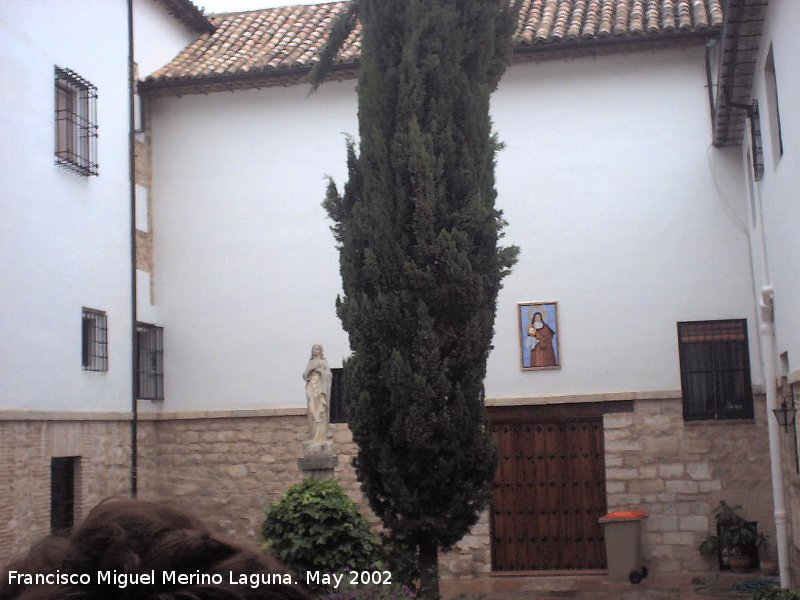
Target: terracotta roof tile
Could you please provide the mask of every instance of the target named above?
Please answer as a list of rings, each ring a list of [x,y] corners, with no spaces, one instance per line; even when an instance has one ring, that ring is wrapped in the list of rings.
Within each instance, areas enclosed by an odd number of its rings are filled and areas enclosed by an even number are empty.
[[[308,70],[316,61],[332,25],[346,10],[347,2],[339,1],[322,4],[290,6],[268,9],[211,15],[207,17],[216,30],[202,35],[169,63],[152,74],[143,85],[143,89],[189,86],[226,78],[243,81],[249,77],[276,78]],[[721,27],[723,19],[722,0],[522,0],[519,23],[514,36],[515,52],[565,48],[565,42],[570,47],[634,37],[658,40],[673,34],[696,34]],[[356,26],[333,61],[335,66],[349,68],[351,75],[357,64],[360,51],[360,26]]]
[[[167,11],[196,32],[201,33],[213,32],[214,28],[204,15],[202,9],[198,8],[191,0],[159,0],[166,7]]]

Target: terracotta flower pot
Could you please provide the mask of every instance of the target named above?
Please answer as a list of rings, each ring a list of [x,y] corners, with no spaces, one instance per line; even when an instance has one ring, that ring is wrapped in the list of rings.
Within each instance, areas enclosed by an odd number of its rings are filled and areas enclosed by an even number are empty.
[[[751,567],[751,558],[748,556],[728,556],[728,563],[734,573],[745,573],[749,571]]]

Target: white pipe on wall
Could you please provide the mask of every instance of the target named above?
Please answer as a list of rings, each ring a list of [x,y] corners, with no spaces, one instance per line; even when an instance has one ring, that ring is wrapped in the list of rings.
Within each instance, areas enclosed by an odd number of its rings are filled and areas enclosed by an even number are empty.
[[[768,262],[761,198],[749,167],[750,159],[745,164],[749,193],[756,209],[757,225],[753,232],[758,239],[754,240],[754,235],[748,235],[751,255],[759,255],[758,267],[764,284],[760,289],[754,279],[754,293],[758,309],[759,332],[761,344],[761,361],[765,381],[767,422],[776,535],[776,548],[778,556],[780,583],[781,587],[790,588],[788,530],[787,525],[783,476],[783,459],[781,447],[779,426],[772,411],[777,408],[777,386],[778,376],[776,366],[777,350],[774,321],[774,290],[771,284]],[[759,252],[755,252],[757,243]]]

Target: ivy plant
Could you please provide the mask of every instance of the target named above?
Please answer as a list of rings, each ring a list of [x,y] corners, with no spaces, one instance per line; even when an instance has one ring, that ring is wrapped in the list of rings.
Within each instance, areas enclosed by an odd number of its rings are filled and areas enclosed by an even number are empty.
[[[359,511],[356,505],[335,480],[321,480],[308,479],[290,488],[280,500],[266,510],[262,533],[267,549],[301,576],[301,581],[305,581],[305,572],[334,573],[352,569],[364,569],[377,562],[381,554],[381,547],[379,539]]]

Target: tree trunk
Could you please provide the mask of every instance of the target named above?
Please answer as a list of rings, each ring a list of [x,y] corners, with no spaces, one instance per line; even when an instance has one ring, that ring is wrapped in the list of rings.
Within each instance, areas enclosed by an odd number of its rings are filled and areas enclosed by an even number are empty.
[[[438,562],[438,544],[435,538],[429,538],[420,542],[418,562],[420,582],[420,592],[418,598],[421,600],[439,600],[440,596],[439,587]]]

